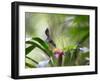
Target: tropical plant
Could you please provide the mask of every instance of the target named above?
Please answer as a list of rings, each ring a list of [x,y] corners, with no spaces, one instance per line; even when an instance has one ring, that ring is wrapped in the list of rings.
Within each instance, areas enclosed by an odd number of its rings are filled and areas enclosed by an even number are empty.
[[[60,15],[55,14],[49,15],[51,14],[39,14],[39,18],[40,19],[41,17],[42,21],[46,19],[46,23],[48,23],[48,27],[45,29],[44,33],[46,36],[46,40],[44,40],[40,37],[30,37],[32,38],[24,43],[26,43],[25,54],[26,60],[26,64],[25,62],[26,67],[32,68],[41,67],[49,67],[66,66],[70,66],[85,65],[89,65],[89,16],[83,15],[71,15],[59,14]],[[41,50],[46,57],[46,59],[43,59],[39,61],[35,58],[32,58],[28,56],[33,50],[37,49],[37,48]],[[33,17],[35,18],[38,14],[36,16],[36,13]],[[32,62],[27,62],[30,61]]]

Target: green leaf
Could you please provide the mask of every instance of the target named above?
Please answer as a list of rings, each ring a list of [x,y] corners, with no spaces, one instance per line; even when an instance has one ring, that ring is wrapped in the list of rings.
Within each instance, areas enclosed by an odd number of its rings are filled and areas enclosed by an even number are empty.
[[[79,49],[77,48],[75,49],[73,49],[72,56],[71,60],[72,60],[73,65],[76,65],[77,59],[79,55]]]
[[[89,60],[86,60],[86,58],[89,58],[89,52],[85,53],[80,53],[79,58],[80,56],[79,60],[79,64],[82,65],[87,65],[87,61],[89,64]]]
[[[37,64],[38,64],[38,62],[31,58],[27,56],[26,57],[26,58]]]
[[[89,37],[89,32],[88,32],[82,37],[84,38],[81,38],[77,45],[75,49],[73,49],[72,58],[71,57],[72,62],[74,65],[78,65],[80,63],[78,62],[79,56],[79,48],[82,43]]]
[[[75,17],[74,22],[75,23],[79,24],[79,25],[84,26],[88,25],[89,21],[89,16],[87,15],[88,16],[84,15],[79,15]],[[81,25],[81,24],[82,24],[83,25]]]
[[[51,58],[49,62],[49,63],[51,66],[52,68],[54,66],[54,62],[52,58]]]
[[[49,57],[53,54],[52,53],[50,50],[44,48],[35,42],[33,41],[26,41],[26,44],[32,44],[32,45],[37,47],[47,54]]]
[[[71,55],[70,51],[67,51],[64,56],[64,64],[62,65],[67,66],[71,65],[70,61],[71,63]]]
[[[33,65],[28,63],[25,63],[26,66],[30,68],[35,68],[37,67]]]
[[[78,39],[78,41],[89,31],[89,27],[72,27],[68,28],[68,30],[66,32],[67,35],[71,37],[70,38],[77,41]]]
[[[41,39],[37,37],[33,38],[32,39],[37,42],[48,52],[50,56],[53,56],[53,54],[51,50],[49,49],[49,45],[46,43],[48,42],[46,42]]]
[[[84,36],[79,42],[79,44],[82,44],[89,36],[89,32],[87,32]]]
[[[25,49],[25,53],[26,55],[32,51],[36,46],[32,45],[33,46],[30,46]]]
[[[49,49],[49,48],[48,44],[41,39],[37,37],[35,38],[31,38],[42,45],[45,49]]]

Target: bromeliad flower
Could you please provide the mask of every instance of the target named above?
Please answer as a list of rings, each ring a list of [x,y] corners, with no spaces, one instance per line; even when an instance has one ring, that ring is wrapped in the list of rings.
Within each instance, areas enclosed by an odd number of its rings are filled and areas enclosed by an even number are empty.
[[[65,54],[64,53],[61,49],[57,48],[56,48],[53,50],[55,58],[59,59],[57,58],[61,57],[63,57],[61,56]]]
[[[54,48],[53,52],[54,54],[54,56],[57,60],[58,61],[57,66],[61,66],[62,64],[62,60],[64,53],[61,49],[57,48]]]

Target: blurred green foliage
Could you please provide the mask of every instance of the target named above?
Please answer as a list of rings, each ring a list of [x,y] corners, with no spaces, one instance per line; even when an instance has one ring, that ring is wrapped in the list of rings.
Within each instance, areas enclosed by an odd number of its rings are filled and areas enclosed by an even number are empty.
[[[59,66],[59,62],[60,64],[60,66],[70,66],[85,65],[89,65],[89,51],[90,50],[86,51],[86,48],[89,49],[89,16],[87,15],[76,15],[64,14],[46,13],[38,13],[26,12],[25,15],[25,19],[26,37],[26,49],[25,47],[26,55],[26,60],[25,62],[26,68],[37,68],[39,64],[45,63],[44,62],[45,60],[49,60],[47,66],[43,66],[46,67],[54,67]],[[54,48],[58,48],[62,50],[64,54],[65,55],[60,56],[60,58],[56,59],[55,56],[53,49],[56,49]],[[52,46],[52,45],[50,42],[46,41],[47,37],[45,33],[46,29],[49,29],[50,38],[53,40],[56,45],[56,47]]]

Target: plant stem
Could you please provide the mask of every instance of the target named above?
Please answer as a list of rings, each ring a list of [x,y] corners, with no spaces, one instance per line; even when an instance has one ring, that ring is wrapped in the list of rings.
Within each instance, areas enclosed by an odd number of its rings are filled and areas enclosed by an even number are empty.
[[[63,55],[59,56],[58,61],[58,66],[61,66],[62,64],[62,56]]]

